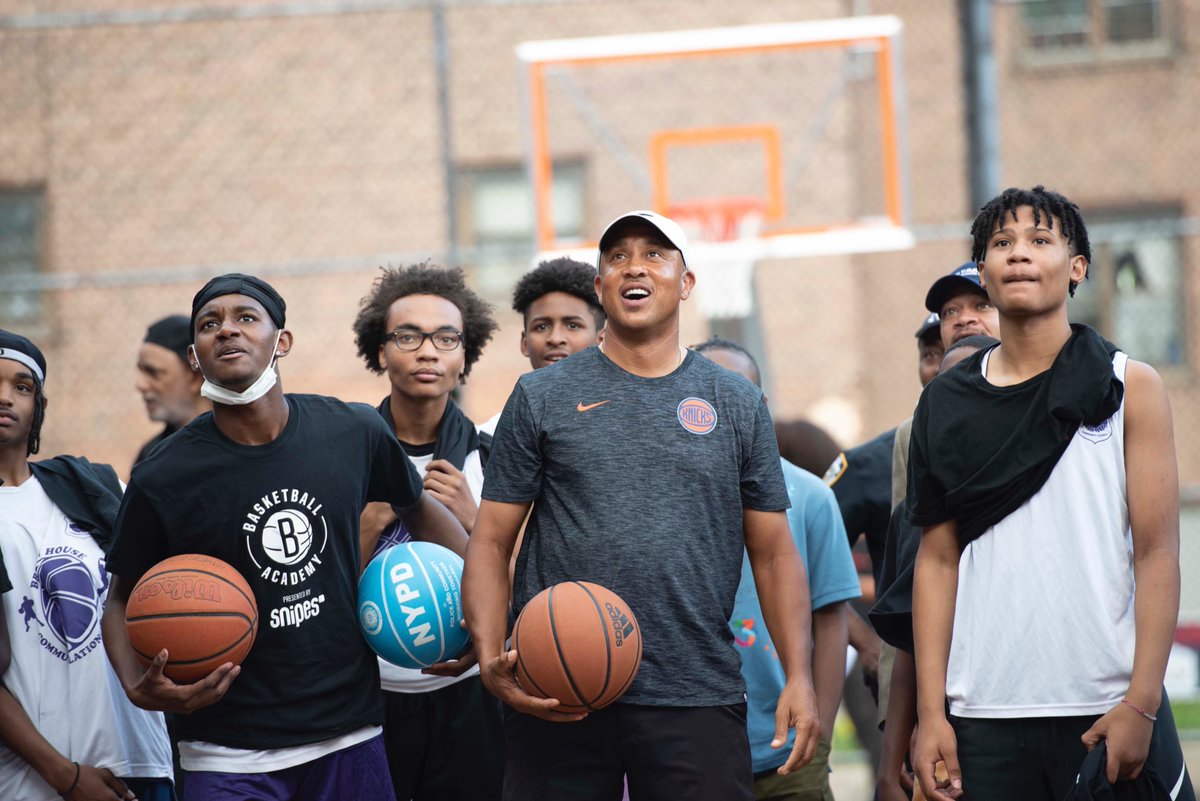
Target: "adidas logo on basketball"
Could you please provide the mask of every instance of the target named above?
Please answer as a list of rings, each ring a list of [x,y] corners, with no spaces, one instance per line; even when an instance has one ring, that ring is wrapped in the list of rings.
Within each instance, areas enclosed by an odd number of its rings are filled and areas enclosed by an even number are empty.
[[[605,607],[610,617],[613,628],[616,646],[621,647],[626,639],[632,635],[634,631],[634,624],[624,612],[610,603],[606,603]]]

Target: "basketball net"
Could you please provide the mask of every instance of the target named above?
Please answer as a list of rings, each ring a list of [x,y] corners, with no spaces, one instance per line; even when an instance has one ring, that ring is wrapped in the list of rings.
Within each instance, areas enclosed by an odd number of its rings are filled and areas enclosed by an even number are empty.
[[[689,267],[697,278],[696,290],[701,310],[708,319],[728,319],[749,317],[755,308],[753,277],[764,213],[763,201],[755,197],[719,197],[674,204],[667,210],[667,214],[684,228],[689,244]]]

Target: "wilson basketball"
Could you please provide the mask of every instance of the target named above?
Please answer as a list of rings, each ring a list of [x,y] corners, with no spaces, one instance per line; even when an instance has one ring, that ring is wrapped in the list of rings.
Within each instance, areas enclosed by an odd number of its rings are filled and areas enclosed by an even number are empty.
[[[249,652],[257,633],[258,611],[251,588],[238,571],[226,562],[204,555],[186,554],[168,558],[148,570],[131,592],[126,611],[126,624],[129,638],[139,658],[147,667],[162,648],[168,649],[168,661],[163,673],[178,683],[191,683],[203,678],[221,665],[229,662],[240,664]]]
[[[542,591],[525,605],[514,627],[511,646],[517,651],[516,673],[520,685],[530,695],[558,699],[560,712],[581,712],[600,709],[618,700],[630,687],[640,666],[642,647],[640,629],[632,610],[616,593],[594,583],[571,581],[557,584]]]
[[[385,660],[402,667],[417,669],[456,658],[466,646],[469,636],[462,624],[464,618],[461,595],[462,559],[447,548],[428,542],[405,542],[382,551],[372,559],[359,581],[358,612],[360,627],[370,647]]]

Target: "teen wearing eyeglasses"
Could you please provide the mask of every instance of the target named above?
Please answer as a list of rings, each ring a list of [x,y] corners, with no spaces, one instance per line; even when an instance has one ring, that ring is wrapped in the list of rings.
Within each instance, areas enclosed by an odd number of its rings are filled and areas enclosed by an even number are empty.
[[[449,396],[466,377],[496,329],[491,307],[466,286],[462,271],[424,264],[384,269],[366,298],[354,323],[358,352],[372,371],[388,375],[391,393],[377,407],[423,478],[424,490],[448,507],[469,533],[474,526],[482,487],[484,462],[480,445],[489,443]],[[384,734],[390,770],[398,799],[483,800],[500,798],[503,746],[499,702],[483,690],[472,654],[429,672],[405,669],[380,661],[385,703]],[[413,537],[386,504],[372,504],[364,511],[361,528],[363,559]]]

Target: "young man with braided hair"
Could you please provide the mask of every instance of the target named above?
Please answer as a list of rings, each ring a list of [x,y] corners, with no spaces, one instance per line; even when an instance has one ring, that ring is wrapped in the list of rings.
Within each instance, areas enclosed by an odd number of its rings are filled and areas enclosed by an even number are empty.
[[[363,303],[354,324],[358,353],[370,371],[387,374],[391,390],[376,409],[396,435],[414,467],[422,475],[425,490],[448,507],[468,532],[474,528],[483,482],[484,452],[492,437],[479,433],[450,395],[463,382],[497,328],[490,306],[466,285],[462,270],[423,264],[383,269]],[[392,779],[398,798],[416,801],[487,801],[499,798],[503,771],[503,737],[499,702],[483,689],[474,659],[424,671],[402,668],[380,659],[379,665],[384,697],[384,741]],[[413,537],[388,504],[376,503],[363,512],[360,535],[364,560]]]
[[[167,801],[173,799],[171,753],[162,714],[134,708],[117,683],[101,646],[100,618],[110,582],[105,560],[123,490],[112,467],[65,455],[34,462],[28,458],[38,452],[47,403],[44,389],[48,365],[38,346],[23,336],[0,330],[0,670],[0,797],[9,801],[41,801],[58,795],[74,801],[97,798]]]
[[[1104,747],[1104,777],[1110,783],[1137,779],[1156,797],[1194,799],[1162,685],[1179,606],[1179,500],[1170,406],[1162,380],[1150,366],[1129,359],[1088,327],[1068,323],[1067,299],[1087,276],[1091,254],[1087,229],[1077,205],[1039,185],[1031,190],[1009,189],[985,205],[972,226],[974,260],[984,289],[999,313],[999,345],[969,357],[926,387],[913,420],[906,505],[913,524],[924,528],[915,565],[913,611],[919,722],[914,767],[926,796],[937,799],[1057,801],[1096,788],[1074,786],[1087,752]],[[949,778],[941,787],[933,778],[936,763],[945,762]]]

